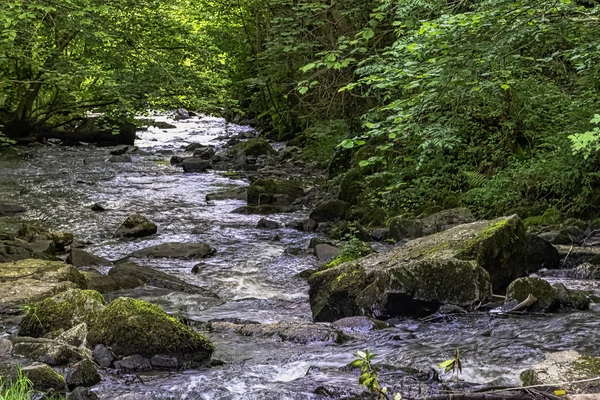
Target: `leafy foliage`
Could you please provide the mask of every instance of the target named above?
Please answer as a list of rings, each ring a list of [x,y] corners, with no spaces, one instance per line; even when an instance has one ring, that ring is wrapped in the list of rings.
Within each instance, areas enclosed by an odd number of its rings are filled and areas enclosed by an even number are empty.
[[[13,381],[4,381],[0,376],[0,400],[27,400],[32,399],[35,393],[33,390],[33,385],[31,381],[25,376],[20,368],[18,370],[17,379]]]

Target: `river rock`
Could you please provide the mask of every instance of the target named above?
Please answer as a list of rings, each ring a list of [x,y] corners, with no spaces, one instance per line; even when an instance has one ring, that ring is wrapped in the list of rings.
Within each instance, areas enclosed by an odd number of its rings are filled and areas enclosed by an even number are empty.
[[[288,211],[282,207],[271,205],[261,205],[259,206],[243,206],[235,209],[231,212],[233,213],[247,215],[265,215],[282,213]]]
[[[250,156],[257,157],[263,155],[269,155],[276,154],[276,151],[270,146],[268,142],[263,139],[259,138],[254,138],[248,140],[244,142],[240,142],[235,144],[227,150],[227,156],[231,158],[235,158],[241,155],[246,157]]]
[[[110,152],[111,155],[116,155],[118,156],[126,154],[130,154],[134,153],[138,150],[138,146],[128,145],[118,145],[112,150]]]
[[[102,381],[102,378],[98,372],[95,364],[90,359],[85,359],[71,366],[67,371],[65,375],[65,380],[69,390],[73,390],[78,387],[91,387]]]
[[[410,241],[406,244],[381,253],[374,254],[315,273],[308,280],[310,287],[309,294],[313,317],[317,321],[332,321],[349,316],[364,315],[376,317],[388,317],[406,315],[425,315],[435,312],[441,304],[451,304],[467,308],[475,303],[488,301],[491,297],[493,287],[498,292],[503,291],[512,280],[523,275],[526,245],[525,230],[521,220],[515,215],[490,221],[480,221],[455,227],[449,230],[426,237]]]
[[[594,378],[600,376],[600,358],[580,354],[576,351],[572,350],[568,350],[549,354],[544,361],[536,364],[531,368],[521,373],[520,377],[524,386],[537,385],[543,385],[554,386],[558,383],[563,382],[570,382]],[[579,387],[588,389],[600,387],[600,381],[580,383]],[[577,384],[569,390],[577,393]]]
[[[117,370],[128,371],[148,371],[152,369],[152,366],[150,360],[138,354],[133,355],[129,356],[122,359],[114,362],[114,366]]]
[[[77,267],[100,266],[107,266],[112,265],[112,262],[108,260],[98,256],[92,254],[80,249],[76,248],[72,248],[66,260],[67,263],[73,265]]]
[[[98,212],[102,212],[106,211],[106,207],[103,205],[99,203],[95,203],[89,208],[93,211]]]
[[[589,263],[583,263],[575,267],[572,273],[572,277],[580,279],[600,279],[600,265]]]
[[[118,163],[130,163],[133,161],[131,155],[127,154],[124,154],[120,155],[115,155],[111,156],[108,160],[109,162]]]
[[[10,263],[0,263],[0,300],[0,313],[10,313],[17,312],[20,307],[46,298],[73,288],[84,288],[86,284],[85,277],[74,267],[61,262],[29,259]]]
[[[170,165],[175,166],[180,166],[184,163],[183,162],[187,157],[175,155],[170,158]]]
[[[87,342],[88,328],[86,322],[79,324],[68,330],[60,334],[56,339],[59,342],[75,347],[87,347]]]
[[[157,225],[149,221],[147,218],[140,214],[133,214],[127,218],[119,228],[115,234],[115,237],[131,237],[133,238],[149,236],[156,234],[157,230]]]
[[[257,228],[268,229],[277,229],[281,226],[278,222],[270,220],[264,219],[266,218],[262,218],[258,221],[257,226]]]
[[[41,363],[37,363],[32,365],[22,367],[22,373],[33,383],[33,389],[47,393],[66,393],[66,383],[64,377],[49,366]]]
[[[317,244],[314,248],[314,253],[318,260],[322,262],[327,262],[334,258],[340,253],[339,249],[335,247],[325,243],[321,244]]]
[[[204,147],[194,150],[193,154],[193,158],[197,158],[203,160],[211,160],[214,155],[215,155],[215,151],[214,148],[210,147]]]
[[[512,282],[507,289],[505,304],[506,304],[514,300],[519,303],[525,300],[531,294],[538,300],[531,306],[528,309],[532,311],[546,311],[550,312],[554,311],[558,308],[559,304],[558,294],[556,292],[548,282],[540,278],[534,277],[522,277],[524,278],[519,278]]]
[[[12,215],[27,212],[26,208],[16,204],[12,204],[8,203],[0,202],[0,216]]]
[[[209,169],[211,165],[211,161],[198,158],[185,158],[182,163],[183,168],[184,172],[189,173],[200,173],[205,172]]]
[[[363,316],[355,316],[353,317],[349,317],[338,320],[332,323],[332,327],[340,330],[346,333],[361,332],[367,332],[375,330],[385,329],[394,326],[383,321],[377,320]]]
[[[130,356],[136,354],[149,358],[159,354],[176,357],[180,360],[191,363],[209,360],[213,352],[213,346],[207,338],[167,314],[161,307],[139,300],[128,298],[118,298],[108,305],[89,335],[90,343],[95,344],[103,344],[111,348],[116,355],[123,356]]]
[[[333,343],[343,343],[349,339],[340,331],[326,325],[316,324],[289,323],[255,324],[239,324],[228,322],[210,322],[210,330],[214,332],[232,332],[244,336],[267,337],[275,337],[282,341],[287,341],[301,344],[305,344],[318,342]]]
[[[177,109],[173,118],[176,121],[182,120],[186,120],[191,118],[189,111],[183,108],[178,108],[180,109]]]
[[[96,322],[104,308],[104,299],[100,293],[92,290],[69,289],[69,290],[34,304],[28,308],[19,328],[19,336],[42,337],[47,336],[70,329],[81,323],[85,323],[89,326],[93,326]]]
[[[160,258],[177,258],[181,259],[204,258],[212,256],[216,253],[216,249],[204,243],[187,243],[173,242],[171,243],[165,243],[135,251],[129,256],[139,258],[149,257]]]
[[[228,190],[225,190],[217,192],[206,194],[206,201],[223,200],[242,200],[247,201],[247,187],[239,187]]]
[[[264,205],[289,206],[297,199],[303,197],[305,194],[299,183],[293,181],[287,180],[258,179],[248,187],[247,198],[248,205],[253,206]]]
[[[173,370],[179,368],[179,360],[175,357],[170,357],[162,355],[154,355],[150,360],[152,367],[156,369],[169,370]]]
[[[84,387],[79,387],[75,389],[67,396],[67,400],[98,400],[98,396],[88,388]]]
[[[85,351],[76,347],[61,343],[55,340],[43,338],[17,337],[12,337],[11,339],[13,346],[12,354],[26,357],[32,360],[44,363],[53,366],[60,366],[69,364],[83,359],[88,356]]]
[[[418,238],[423,236],[423,221],[416,219],[412,219],[401,217],[396,217],[391,219],[389,226],[389,232],[385,235],[384,239],[392,239],[396,241],[407,239],[413,239]]]
[[[317,222],[336,222],[344,218],[346,211],[350,208],[350,204],[346,202],[339,200],[328,200],[315,208],[311,213],[309,217],[313,220]]]
[[[104,368],[110,368],[115,358],[113,354],[105,345],[101,344],[97,344],[94,348],[93,353],[93,357],[95,362],[100,366]]]
[[[423,229],[423,235],[430,235],[434,233],[444,231],[461,224],[470,223],[475,221],[475,218],[468,208],[454,208],[435,213],[422,219]]]
[[[31,243],[18,239],[11,239],[9,240],[0,240],[0,262],[8,262],[28,259],[51,260],[58,261],[59,259],[54,256],[55,249],[51,240],[36,241]]]
[[[556,269],[560,268],[560,256],[558,250],[550,243],[537,235],[527,234],[527,273],[533,273],[543,268],[550,269]]]
[[[578,290],[571,290],[567,288],[564,284],[560,283],[556,283],[552,285],[552,287],[556,294],[561,307],[566,308],[572,308],[580,310],[588,310],[590,307],[591,301],[585,293],[585,292]]]

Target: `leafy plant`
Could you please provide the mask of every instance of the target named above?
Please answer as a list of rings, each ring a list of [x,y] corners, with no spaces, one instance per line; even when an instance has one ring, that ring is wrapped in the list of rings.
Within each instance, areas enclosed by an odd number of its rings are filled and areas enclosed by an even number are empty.
[[[380,399],[389,399],[387,387],[382,387],[378,380],[377,373],[372,364],[372,360],[376,355],[372,353],[367,349],[365,352],[357,351],[353,355],[357,358],[348,365],[351,367],[360,368],[360,373],[359,382],[361,386],[367,389],[374,394]],[[393,397],[394,400],[401,400],[401,394],[397,393]]]
[[[446,360],[439,365],[439,368],[443,369],[445,373],[452,371],[456,378],[456,382],[458,383],[459,375],[462,371],[462,365],[459,353],[459,349],[457,348],[453,359]]]
[[[32,399],[35,393],[32,382],[25,376],[19,367],[16,380],[12,381],[6,381],[0,376],[0,400],[28,400]]]

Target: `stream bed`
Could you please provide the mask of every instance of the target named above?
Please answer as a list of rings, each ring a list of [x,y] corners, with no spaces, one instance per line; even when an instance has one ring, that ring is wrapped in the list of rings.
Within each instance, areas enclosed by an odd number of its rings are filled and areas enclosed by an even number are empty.
[[[215,292],[220,299],[150,288],[123,291],[106,297],[127,296],[147,300],[195,321],[235,318],[260,322],[312,322],[307,283],[295,275],[319,264],[307,250],[297,257],[285,251],[290,248],[306,249],[313,234],[285,228],[267,230],[255,228],[260,216],[230,213],[233,209],[245,205],[245,201],[231,200],[206,202],[205,196],[220,189],[248,185],[247,181],[225,177],[218,173],[184,174],[181,169],[169,165],[170,154],[193,142],[217,145],[224,143],[219,137],[235,134],[250,129],[229,124],[219,118],[199,117],[175,122],[163,116],[156,119],[177,125],[177,129],[163,130],[152,128],[138,133],[140,138],[135,144],[149,155],[134,156],[132,163],[108,163],[110,148],[42,146],[21,149],[21,156],[0,158],[0,199],[16,201],[28,208],[27,213],[5,219],[16,224],[22,220],[39,221],[53,229],[73,232],[78,241],[90,243],[86,250],[112,260],[121,258],[135,250],[166,242],[206,242],[217,249],[217,255],[204,260],[198,274],[190,273],[197,261],[154,259],[143,263]],[[141,374],[137,377],[106,373],[102,383],[92,389],[103,399],[320,399],[326,393],[361,394],[357,373],[346,368],[356,350],[369,349],[376,354],[375,363],[383,366],[379,377],[383,384],[393,387],[406,379],[406,368],[416,368],[426,372],[453,356],[456,348],[461,350],[463,367],[462,380],[483,385],[519,385],[519,374],[551,352],[570,349],[600,357],[600,312],[589,311],[547,315],[507,316],[471,314],[436,322],[427,322],[411,319],[393,319],[395,327],[377,331],[351,333],[352,340],[344,344],[324,343],[299,344],[264,338],[245,337],[230,333],[206,333],[216,346],[214,358],[223,361],[223,365],[207,369]],[[114,239],[112,235],[126,217],[135,212],[141,213],[160,227],[153,237],[131,240]],[[267,217],[284,224],[292,220],[306,218],[306,213],[278,214]],[[89,208],[95,203],[102,203],[109,210],[98,214]],[[578,281],[560,280],[568,287],[579,285]],[[586,285],[600,295],[596,281]],[[282,240],[272,240],[278,234]]]

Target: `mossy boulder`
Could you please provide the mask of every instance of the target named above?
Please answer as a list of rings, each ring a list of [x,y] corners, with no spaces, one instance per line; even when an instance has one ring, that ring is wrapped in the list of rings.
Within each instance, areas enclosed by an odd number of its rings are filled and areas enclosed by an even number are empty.
[[[295,200],[304,196],[305,194],[301,186],[298,182],[288,180],[258,179],[249,186],[247,194],[247,201],[250,206],[266,205],[287,206],[291,205]]]
[[[509,286],[506,292],[506,303],[514,300],[518,302],[524,301],[531,294],[538,300],[528,309],[532,311],[547,311],[551,312],[556,310],[560,306],[558,295],[552,286],[546,281],[540,278],[534,277],[525,277],[514,280]]]
[[[368,206],[353,206],[348,209],[344,217],[348,221],[353,222],[357,222],[364,226],[368,228],[375,227],[380,227],[384,226],[387,215],[385,211],[379,207],[375,206],[372,207]]]
[[[213,352],[213,346],[208,339],[169,315],[161,307],[143,301],[129,298],[118,298],[108,305],[101,315],[95,328],[91,330],[89,338],[92,345],[103,344],[111,348],[114,353],[119,356],[128,356],[136,354],[149,358],[155,355],[173,356],[184,362],[200,362],[210,359]]]
[[[340,191],[337,198],[353,205],[357,205],[359,201],[359,197],[365,189],[364,177],[360,169],[351,169],[342,176],[339,183]]]
[[[27,377],[32,383],[33,389],[50,394],[66,393],[66,383],[64,377],[49,366],[44,364],[34,364],[22,368],[23,375]]]
[[[90,387],[95,385],[101,381],[101,377],[94,362],[88,359],[84,359],[70,367],[65,376],[65,379],[69,390],[73,390],[78,387]]]
[[[6,263],[0,263],[0,300],[0,313],[17,313],[21,307],[33,302],[37,302],[46,298],[73,288],[86,288],[86,281],[83,275],[74,267],[61,262],[32,259],[28,259],[19,261]]]
[[[529,369],[521,373],[520,378],[524,386],[537,385],[546,385],[553,386],[560,382],[571,382],[589,379],[600,376],[600,357],[594,357],[581,354],[573,350],[550,353],[544,361],[536,364]],[[580,388],[592,389],[592,387],[597,389],[600,385],[600,381],[582,382]],[[577,393],[578,389],[577,384],[571,388],[572,393]]]
[[[127,218],[119,228],[115,234],[115,237],[135,237],[133,238],[149,236],[155,234],[157,231],[157,225],[148,220],[147,218],[140,214],[133,214]]]
[[[440,233],[410,241],[403,246],[335,266],[315,273],[308,280],[310,286],[309,295],[315,321],[332,321],[349,316],[364,315],[375,317],[387,317],[405,315],[425,315],[436,311],[441,304],[451,304],[467,308],[475,303],[490,300],[493,286],[496,291],[503,291],[511,280],[523,274],[526,243],[523,225],[517,215],[490,221],[482,221],[461,225]]]
[[[567,288],[564,284],[560,283],[556,283],[551,286],[556,293],[560,306],[564,308],[572,308],[580,310],[585,310],[589,309],[591,301],[589,297],[582,291],[578,290],[571,290]]]
[[[254,139],[250,139],[244,142],[239,143],[232,147],[228,152],[234,154],[242,154],[246,156],[253,156],[257,157],[263,155],[269,155],[277,153],[266,140],[259,138]]]
[[[350,204],[344,201],[338,200],[328,200],[318,205],[310,214],[309,218],[317,222],[336,222],[344,218],[346,211],[350,208]]]
[[[474,222],[475,218],[469,209],[465,208],[455,208],[437,212],[422,219],[423,229],[423,234],[428,235],[446,230],[458,225],[468,223]]]
[[[21,324],[19,330],[19,336],[42,337],[47,336],[62,332],[82,323],[86,323],[90,328],[96,323],[104,308],[104,299],[99,292],[91,290],[72,289],[28,306],[27,311]]]
[[[389,225],[389,230],[385,238],[391,239],[395,241],[399,241],[405,239],[414,239],[423,236],[423,224],[421,220],[417,219],[412,219],[401,217],[395,217],[390,220]]]
[[[12,354],[25,357],[31,360],[41,362],[53,366],[60,366],[65,365],[85,359],[89,355],[84,349],[72,346],[55,340],[44,338],[37,338],[14,336],[10,338],[13,345]]]

